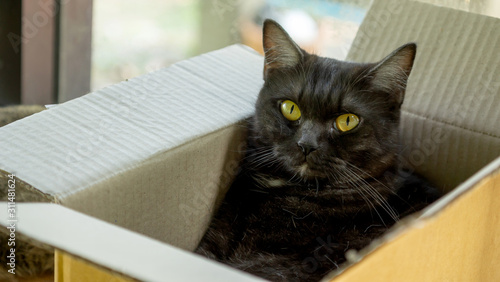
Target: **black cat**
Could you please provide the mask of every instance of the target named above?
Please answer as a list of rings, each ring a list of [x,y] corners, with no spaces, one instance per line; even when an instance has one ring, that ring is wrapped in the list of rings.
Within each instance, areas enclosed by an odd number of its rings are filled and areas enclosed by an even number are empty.
[[[438,192],[424,181],[403,171],[398,164],[400,107],[403,101],[407,79],[412,67],[417,47],[412,43],[402,46],[378,63],[363,64],[339,61],[310,54],[299,48],[276,22],[268,20],[264,24],[265,82],[256,104],[256,112],[249,125],[248,150],[241,169],[196,251],[200,254],[267,279],[281,281],[313,281],[318,280],[345,260],[344,254],[349,249],[359,250],[384,232],[401,217],[421,209],[438,197]]]

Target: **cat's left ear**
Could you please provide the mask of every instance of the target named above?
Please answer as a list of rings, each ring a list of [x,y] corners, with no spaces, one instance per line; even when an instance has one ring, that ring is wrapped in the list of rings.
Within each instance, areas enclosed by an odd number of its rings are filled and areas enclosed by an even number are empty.
[[[369,73],[373,75],[372,86],[376,89],[393,94],[396,101],[400,104],[403,102],[407,81],[411,71],[415,57],[417,45],[414,43],[408,43],[398,48],[373,67]]]
[[[268,19],[264,21],[263,32],[263,47],[265,55],[264,78],[266,81],[270,72],[275,69],[291,68],[300,63],[303,57],[303,53],[299,46],[295,43],[284,29],[275,21]]]

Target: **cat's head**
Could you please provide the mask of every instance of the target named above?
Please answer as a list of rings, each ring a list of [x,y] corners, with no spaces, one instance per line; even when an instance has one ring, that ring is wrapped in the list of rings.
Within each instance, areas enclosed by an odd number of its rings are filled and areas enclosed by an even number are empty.
[[[264,24],[263,40],[265,55],[264,77],[265,83],[258,97],[253,126],[253,137],[257,146],[272,153],[271,162],[292,175],[297,175],[304,179],[329,179],[333,181],[343,178],[354,172],[360,175],[378,176],[395,165],[398,148],[400,109],[404,96],[408,76],[411,70],[416,52],[416,45],[412,43],[402,46],[377,63],[354,63],[316,56],[303,51],[275,21],[267,20]]]

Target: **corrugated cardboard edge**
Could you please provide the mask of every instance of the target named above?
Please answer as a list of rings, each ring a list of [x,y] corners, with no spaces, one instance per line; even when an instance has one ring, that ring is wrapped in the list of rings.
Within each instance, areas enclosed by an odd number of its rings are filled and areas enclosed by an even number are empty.
[[[44,193],[28,183],[16,177],[15,180],[16,192],[16,196],[15,198],[16,202],[48,202],[59,203],[58,199],[53,195],[48,194]],[[8,189],[7,185],[8,181],[8,175],[11,175],[12,173],[0,169],[0,201],[6,201]]]
[[[131,164],[135,164],[164,149],[230,124],[246,117],[253,113],[256,96],[262,85],[262,56],[241,45],[232,45],[173,65],[105,88],[62,104],[49,111],[43,112],[0,128],[3,147],[0,154],[0,167],[9,172],[14,172],[19,177],[44,192],[63,196],[68,191],[77,190]]]
[[[100,266],[101,269],[109,269],[135,279],[146,281],[192,281],[201,277],[206,281],[262,281],[262,279],[205,258],[163,243],[123,228],[116,226],[56,204],[48,203],[18,203],[16,207],[18,215],[21,219],[16,227],[16,232],[36,239],[76,257]],[[8,225],[7,214],[7,204],[3,201],[0,205],[0,223],[4,226]]]
[[[411,232],[415,229],[420,229],[424,227],[432,221],[436,219],[452,204],[463,197],[465,197],[471,192],[480,188],[482,183],[489,180],[489,177],[500,174],[500,156],[496,159],[449,193],[420,212],[412,215],[395,224],[392,228],[381,237],[374,240],[371,244],[360,251],[349,250],[346,254],[348,261],[337,270],[326,276],[322,281],[337,281],[337,277],[341,276],[345,272],[350,270],[369,256],[377,254],[384,245],[395,241],[403,235]]]
[[[148,158],[143,160],[139,163],[123,168],[123,170],[117,171],[112,174],[110,174],[105,178],[100,179],[86,186],[82,187],[77,190],[69,192],[65,194],[51,194],[45,193],[20,178],[16,177],[16,202],[47,202],[60,204],[62,199],[79,193],[105,180],[119,176],[154,159],[157,156],[163,154],[168,151],[176,150],[193,142],[200,138],[223,131],[235,126],[243,126],[247,121],[249,117],[243,119],[213,131],[201,135],[193,136],[190,139],[164,150],[159,151],[152,155]],[[8,189],[7,186],[8,175],[15,175],[15,173],[6,171],[0,169],[0,201],[7,201],[7,193]]]

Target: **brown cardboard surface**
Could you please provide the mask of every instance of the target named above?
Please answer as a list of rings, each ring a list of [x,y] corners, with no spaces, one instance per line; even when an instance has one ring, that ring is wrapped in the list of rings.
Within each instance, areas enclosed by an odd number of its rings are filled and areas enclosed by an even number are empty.
[[[500,118],[500,57],[498,53],[500,46],[500,20],[498,19],[418,2],[393,0],[374,1],[361,26],[348,54],[348,60],[359,61],[378,61],[400,45],[409,42],[416,42],[418,46],[416,59],[410,77],[403,106],[402,125],[402,142],[404,146],[403,153],[409,164],[444,190],[449,191],[495,158],[500,155],[500,128],[497,123]]]
[[[373,252],[362,258],[360,262],[349,268],[332,280],[336,282],[361,281],[493,281],[500,281],[500,269],[498,265],[500,258],[500,198],[498,194],[500,187],[500,158],[496,162],[496,169],[472,187],[468,187],[464,194],[456,198],[443,209],[434,216],[421,219],[413,222],[405,228],[398,230],[399,236],[393,240],[388,241]]]

